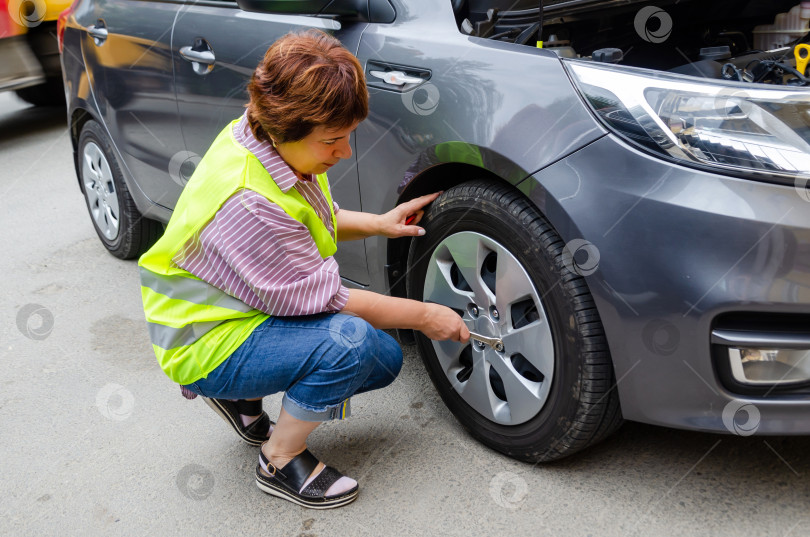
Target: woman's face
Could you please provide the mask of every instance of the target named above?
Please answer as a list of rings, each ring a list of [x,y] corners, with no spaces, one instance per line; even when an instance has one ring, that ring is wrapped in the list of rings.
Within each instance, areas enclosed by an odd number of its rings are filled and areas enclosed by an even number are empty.
[[[323,126],[316,126],[311,133],[299,141],[277,144],[276,148],[281,157],[297,172],[301,174],[322,174],[341,159],[349,158],[352,154],[350,142],[350,136],[357,126],[357,122],[348,128],[336,129]]]

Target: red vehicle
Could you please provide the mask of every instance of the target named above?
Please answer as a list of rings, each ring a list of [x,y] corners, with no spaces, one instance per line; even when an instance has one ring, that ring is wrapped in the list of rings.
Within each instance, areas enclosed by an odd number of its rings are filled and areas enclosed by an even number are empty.
[[[23,99],[35,105],[64,105],[64,94],[57,41],[53,37],[56,32],[56,21],[60,13],[71,5],[71,0],[46,1],[42,0],[0,0],[0,91],[13,90]]]

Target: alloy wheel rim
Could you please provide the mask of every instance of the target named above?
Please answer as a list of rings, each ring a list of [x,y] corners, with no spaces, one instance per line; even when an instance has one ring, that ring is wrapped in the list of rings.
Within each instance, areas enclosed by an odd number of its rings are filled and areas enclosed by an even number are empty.
[[[464,231],[448,236],[435,249],[429,261],[424,284],[423,300],[445,305],[458,312],[469,329],[488,337],[499,337],[503,342],[503,352],[470,340],[467,344],[450,341],[432,341],[440,366],[453,388],[466,403],[487,419],[503,425],[517,425],[526,422],[539,413],[547,401],[554,373],[554,348],[551,330],[541,298],[525,269],[512,253],[501,244],[482,234]]]
[[[95,142],[88,142],[84,148],[82,158],[82,179],[92,219],[105,238],[112,241],[118,236],[120,224],[120,217],[118,200],[112,173],[108,162],[103,152]]]

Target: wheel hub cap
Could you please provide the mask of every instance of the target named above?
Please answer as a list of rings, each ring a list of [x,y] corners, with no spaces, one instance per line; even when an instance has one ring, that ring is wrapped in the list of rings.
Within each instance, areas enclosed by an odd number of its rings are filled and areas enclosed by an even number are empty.
[[[483,416],[497,423],[508,425],[524,423],[539,413],[548,397],[554,372],[554,349],[551,331],[540,296],[524,268],[511,252],[493,239],[474,232],[460,232],[447,237],[434,250],[427,269],[423,300],[444,304],[459,312],[470,330],[485,336],[500,338],[505,345],[501,352],[472,341],[466,344],[449,341],[433,341],[433,346],[440,364],[452,387],[466,403]]]
[[[117,195],[111,169],[104,153],[96,143],[88,142],[83,148],[81,175],[92,219],[103,236],[109,240],[114,240],[118,236],[120,224],[120,216]]]

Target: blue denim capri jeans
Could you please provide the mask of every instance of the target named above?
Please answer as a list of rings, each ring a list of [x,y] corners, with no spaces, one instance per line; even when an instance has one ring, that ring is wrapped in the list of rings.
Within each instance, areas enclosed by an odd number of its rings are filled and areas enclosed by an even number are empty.
[[[353,395],[384,387],[392,383],[401,369],[403,357],[399,344],[389,334],[374,328],[361,318],[339,313],[324,313],[315,315],[287,317],[271,317],[256,328],[245,342],[229,357],[205,378],[186,386],[191,391],[208,398],[237,399],[254,399],[284,391],[282,406],[293,417],[306,421],[323,421],[346,418],[350,415],[349,398]]]

